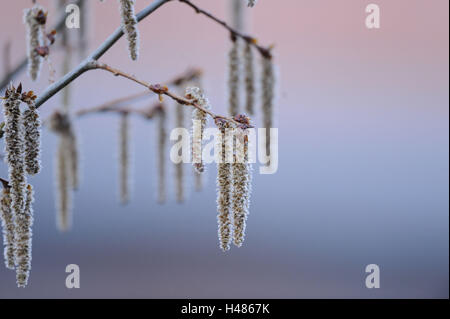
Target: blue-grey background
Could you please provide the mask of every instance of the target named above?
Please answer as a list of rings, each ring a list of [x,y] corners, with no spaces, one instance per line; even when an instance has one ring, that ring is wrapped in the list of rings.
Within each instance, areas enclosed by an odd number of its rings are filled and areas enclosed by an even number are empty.
[[[155,129],[153,124],[137,118],[132,120],[133,154],[133,188],[131,204],[125,207],[117,203],[117,143],[118,120],[115,115],[92,115],[76,122],[81,151],[82,180],[80,190],[74,194],[74,220],[72,232],[61,234],[56,229],[54,202],[54,156],[57,137],[43,129],[43,172],[30,180],[36,190],[32,272],[29,286],[25,289],[16,289],[14,273],[0,266],[0,298],[76,298],[80,297],[201,298],[448,298],[449,170],[448,127],[448,0],[422,1],[375,1],[382,9],[381,30],[367,30],[364,25],[366,0],[336,1],[261,0],[249,15],[249,28],[263,44],[275,43],[275,60],[279,70],[276,124],[279,129],[279,171],[274,175],[255,175],[251,210],[244,247],[223,254],[217,245],[215,194],[215,167],[209,167],[204,192],[196,193],[190,183],[187,203],[180,205],[174,202],[173,171],[168,161],[169,202],[163,206],[156,204]],[[205,72],[204,84],[216,112],[224,113],[226,109],[226,55],[229,45],[227,32],[175,1],[167,5],[141,24],[141,56],[139,62],[129,62],[123,38],[102,60],[152,82],[165,81],[190,66],[201,66]],[[82,76],[72,87],[73,109],[91,106],[141,90],[134,84],[97,70]],[[0,44],[12,40],[13,64],[19,61],[25,52],[24,28],[21,22],[22,11],[31,1],[19,0],[3,4]],[[92,0],[90,42],[91,50],[116,28],[119,19],[116,1],[102,3]],[[381,270],[381,288],[368,290],[365,286],[365,265],[377,263]],[[65,266],[74,263],[81,268],[81,289],[65,289]],[[226,1],[193,1],[223,17],[227,16]],[[18,78],[26,88],[40,92],[48,85],[46,69],[39,82],[33,83],[23,75]],[[41,108],[43,119],[59,106],[60,96],[56,96]],[[60,72],[61,52],[56,52],[51,56],[55,67]],[[7,176],[5,164],[0,166],[0,176]],[[152,103],[147,100],[132,105],[138,107]],[[139,10],[149,1],[138,1]],[[50,8],[51,1],[40,1]]]

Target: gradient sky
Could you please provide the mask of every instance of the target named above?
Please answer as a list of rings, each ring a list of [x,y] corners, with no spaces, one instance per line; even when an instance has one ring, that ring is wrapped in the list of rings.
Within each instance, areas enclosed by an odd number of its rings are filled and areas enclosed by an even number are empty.
[[[118,118],[113,115],[92,115],[76,122],[81,148],[82,184],[74,199],[74,224],[71,232],[62,235],[55,228],[54,189],[54,156],[57,140],[53,134],[43,129],[43,172],[30,180],[36,190],[33,261],[30,285],[25,289],[17,290],[12,272],[0,266],[0,298],[148,297],[287,298],[448,298],[449,92],[448,0],[400,0],[344,0],[260,0],[253,10],[248,9],[248,29],[263,44],[275,44],[275,61],[278,69],[276,125],[279,129],[279,172],[274,175],[255,175],[246,243],[224,255],[217,246],[215,194],[215,167],[208,168],[206,190],[197,194],[189,184],[189,200],[183,205],[175,204],[172,179],[173,171],[168,172],[169,202],[164,207],[155,203],[156,174],[154,125],[137,118],[132,121],[133,151],[133,189],[131,205],[119,206],[117,196],[117,144]],[[124,39],[120,40],[101,60],[153,83],[168,80],[191,66],[201,67],[205,71],[204,86],[215,111],[224,115],[226,108],[226,57],[230,43],[224,30],[179,2],[166,5],[140,24],[141,38],[140,58],[138,62],[129,61]],[[99,71],[90,71],[72,85],[73,109],[94,106],[110,99],[141,91],[135,84]],[[25,53],[24,27],[21,22],[22,11],[31,1],[19,0],[3,4],[1,26],[0,45],[12,40],[12,64],[18,63]],[[119,19],[116,1],[92,1],[91,15],[90,50],[94,49],[117,27]],[[364,287],[365,265],[376,263],[381,267],[381,289],[369,290]],[[365,6],[372,2],[381,7],[381,30],[368,30],[365,26]],[[72,262],[81,267],[81,290],[65,289],[65,266]],[[193,2],[223,18],[227,17],[228,0],[194,0]],[[44,71],[38,83],[32,83],[24,74],[14,80],[39,93],[48,85],[48,72]],[[58,107],[61,97],[55,96],[40,109],[43,119]],[[61,53],[51,55],[55,68],[60,71]],[[0,165],[0,176],[7,176],[6,165]],[[137,0],[139,10],[150,1]],[[50,9],[53,1],[39,1]],[[148,106],[148,100],[132,106]]]

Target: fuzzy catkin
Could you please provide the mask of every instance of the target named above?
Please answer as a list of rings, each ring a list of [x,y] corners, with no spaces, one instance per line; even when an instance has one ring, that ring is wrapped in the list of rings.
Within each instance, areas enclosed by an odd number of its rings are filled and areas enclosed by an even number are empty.
[[[273,104],[274,98],[275,82],[274,67],[271,58],[264,57],[262,60],[262,100],[263,122],[264,126],[266,130],[266,154],[269,155],[270,153],[270,129],[273,124]]]
[[[129,118],[128,113],[123,113],[120,118],[119,155],[119,166],[120,188],[120,199],[121,203],[126,204],[129,200],[129,139]]]
[[[35,106],[34,99],[26,101],[28,105],[28,109],[23,112],[23,122],[24,128],[25,156],[25,160],[26,172],[31,175],[34,175],[40,172],[41,167],[40,158],[40,142],[41,136],[40,132],[41,126],[41,122],[37,110]]]
[[[205,129],[207,125],[208,120],[207,113],[195,107],[192,114],[193,125],[192,134],[192,152],[193,166],[195,170],[199,173],[203,173],[205,169],[202,157],[202,150],[203,134]],[[201,89],[197,87],[188,87],[186,90],[186,97],[194,102],[207,111],[211,108],[208,99],[204,95]]]
[[[251,166],[248,161],[248,137],[245,130],[238,129],[239,133],[236,137],[240,139],[244,145],[244,158],[243,162],[235,161],[232,165],[233,191],[232,196],[233,223],[234,225],[233,242],[237,247],[241,247],[244,241],[245,237],[246,223],[249,213],[251,189]]]
[[[240,73],[239,50],[239,42],[236,38],[232,42],[232,47],[229,53],[229,72],[228,81],[229,115],[233,116],[237,115],[239,111],[239,89]]]
[[[22,214],[15,216],[15,244],[16,279],[18,287],[25,287],[28,282],[29,274],[31,269],[32,249],[32,235],[33,213],[32,204],[34,200],[33,195],[33,189],[31,185],[28,185],[26,189],[26,198],[24,210]]]
[[[166,200],[166,194],[165,171],[166,167],[165,162],[165,152],[167,140],[166,118],[166,114],[165,109],[161,107],[158,111],[157,118],[158,122],[157,123],[157,150],[158,158],[157,162],[158,170],[158,202],[163,204]]]
[[[9,170],[9,183],[11,187],[10,191],[12,203],[12,207],[13,215],[16,217],[23,213],[24,201],[24,194],[26,182],[25,172],[24,153],[23,126],[20,108],[20,101],[21,85],[17,90],[12,86],[6,90],[4,103],[5,133],[5,152]]]
[[[43,33],[42,26],[36,18],[38,16],[39,12],[43,12],[44,8],[37,4],[36,4],[31,8],[24,10],[24,14],[23,21],[27,28],[27,34],[26,38],[27,44],[28,71],[29,75],[33,81],[37,79],[39,75],[41,69],[42,63],[43,58],[37,53],[36,49],[43,44]]]
[[[11,198],[9,188],[4,188],[2,191],[0,201],[0,216],[2,228],[3,235],[4,255],[5,266],[9,269],[14,269],[15,265],[14,251],[15,237],[15,230],[13,214],[11,208]]]
[[[245,77],[246,99],[246,112],[252,115],[254,114],[254,99],[255,89],[254,64],[253,53],[251,45],[247,41],[244,48]]]
[[[138,56],[139,42],[139,35],[137,27],[138,22],[134,10],[135,0],[118,0],[120,5],[120,12],[122,23],[122,29],[127,38],[128,44],[129,55],[132,60],[137,60]]]
[[[230,126],[225,122],[221,123],[220,131],[219,148],[221,151],[219,155],[221,162],[217,163],[217,177],[216,181],[217,191],[217,208],[218,214],[217,218],[218,224],[218,234],[220,247],[224,252],[229,250],[230,248],[232,233],[231,208],[232,177],[231,164],[225,161],[226,158],[225,153],[227,141],[225,131]]]

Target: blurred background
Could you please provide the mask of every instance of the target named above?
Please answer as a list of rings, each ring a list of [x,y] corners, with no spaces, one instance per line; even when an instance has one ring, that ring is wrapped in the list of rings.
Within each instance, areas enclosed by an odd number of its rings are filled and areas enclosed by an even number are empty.
[[[224,253],[218,247],[216,217],[215,165],[209,165],[203,192],[195,192],[190,175],[187,186],[188,198],[184,204],[177,204],[174,197],[173,164],[168,161],[168,201],[164,206],[156,203],[155,124],[136,117],[131,120],[132,149],[132,191],[130,205],[121,206],[118,199],[118,116],[113,114],[90,115],[75,121],[81,156],[81,184],[73,199],[73,228],[65,234],[57,230],[55,218],[54,172],[57,137],[43,128],[42,173],[29,179],[36,191],[32,270],[29,285],[25,290],[16,288],[14,272],[0,265],[0,298],[402,298],[448,298],[449,181],[448,0],[375,0],[381,9],[381,29],[369,30],[365,25],[367,1],[297,0],[260,0],[253,9],[245,9],[247,30],[258,38],[261,44],[275,44],[275,62],[278,69],[276,115],[276,125],[279,129],[279,171],[273,175],[259,175],[255,169],[251,209],[244,246]],[[152,83],[165,82],[192,66],[204,69],[203,85],[215,111],[221,115],[226,113],[227,53],[230,47],[229,33],[183,4],[174,1],[165,5],[139,25],[141,40],[139,61],[133,63],[128,57],[125,40],[121,39],[101,60]],[[98,105],[114,98],[142,91],[137,85],[101,71],[90,71],[71,84],[72,110]],[[23,9],[32,5],[30,0],[4,2],[2,12],[0,46],[11,43],[11,63],[14,67],[25,55],[25,28],[22,22]],[[117,28],[120,20],[117,1],[93,1],[89,1],[89,53]],[[228,0],[192,0],[196,4],[230,21]],[[48,85],[49,71],[45,66],[38,82],[31,82],[24,72],[13,81],[40,94]],[[373,263],[379,265],[381,272],[381,289],[365,288],[365,266]],[[65,288],[65,266],[76,263],[81,269],[81,289]],[[41,114],[44,119],[61,105],[60,93],[41,107]],[[56,21],[54,1],[40,0],[40,4],[49,9],[48,26]],[[56,50],[50,54],[53,64],[60,77],[63,52]],[[0,167],[0,177],[7,177],[7,168],[5,162]],[[144,107],[154,102],[147,99],[131,106]],[[137,0],[137,12],[150,2]],[[170,117],[175,106],[169,103]],[[3,64],[0,79],[6,73]],[[81,60],[74,54],[74,64]]]

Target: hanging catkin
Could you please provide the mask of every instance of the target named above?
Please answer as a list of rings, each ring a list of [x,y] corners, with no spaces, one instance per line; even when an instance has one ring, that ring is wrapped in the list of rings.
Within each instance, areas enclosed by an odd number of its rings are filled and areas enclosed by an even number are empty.
[[[244,127],[237,128],[236,139],[239,139],[239,143],[235,143],[238,144],[243,145],[243,153],[241,156],[237,156],[238,149],[235,150],[235,161],[232,165],[233,190],[232,201],[234,230],[233,235],[233,243],[238,247],[242,246],[245,237],[246,223],[249,213],[251,189],[251,167],[248,156],[249,152],[248,139],[248,133]]]
[[[13,215],[11,208],[11,199],[9,187],[4,185],[4,187],[1,193],[0,204],[0,214],[3,236],[4,254],[5,266],[9,269],[14,269],[15,265],[14,256],[15,230]]]
[[[192,160],[194,169],[199,173],[203,173],[205,169],[202,157],[202,152],[203,134],[207,124],[208,118],[207,113],[202,110],[195,108],[192,113],[193,128],[192,129]],[[192,101],[205,110],[209,110],[210,108],[209,100],[205,97],[201,89],[197,87],[188,87],[186,90],[186,98]]]
[[[254,80],[255,82],[254,71],[254,64],[253,53],[251,45],[247,42],[245,43],[244,52],[245,74],[246,101],[246,112],[251,115],[255,114],[254,113],[254,103],[255,85]]]
[[[231,49],[229,53],[229,69],[228,84],[229,106],[229,114],[234,117],[239,111],[239,88],[240,74],[239,51],[239,41],[235,38],[233,38],[232,45]]]
[[[158,202],[163,204],[166,200],[166,192],[165,171],[166,167],[165,162],[165,152],[167,140],[166,123],[166,111],[162,105],[158,107],[157,116],[157,152],[158,160],[157,158],[158,180]]]
[[[28,185],[26,189],[26,198],[24,210],[22,214],[15,216],[15,244],[16,242],[15,251],[16,273],[16,279],[18,287],[24,287],[27,285],[30,271],[31,270],[32,238],[33,211],[32,204],[34,200],[33,195],[33,189],[31,185]]]
[[[57,212],[57,227],[62,232],[70,230],[72,217],[71,210],[71,195],[70,186],[73,186],[73,181],[74,175],[72,166],[74,162],[73,156],[73,148],[71,145],[75,144],[70,120],[67,114],[56,112],[52,115],[50,122],[50,128],[59,136],[59,140],[57,148],[55,164],[55,174],[56,194],[55,196]]]
[[[118,0],[120,5],[120,12],[122,23],[122,29],[127,38],[128,44],[129,55],[132,60],[137,60],[138,56],[139,42],[139,36],[137,26],[138,23],[135,14],[134,10],[135,0]]]
[[[40,131],[41,124],[39,116],[34,101],[35,96],[33,94],[31,90],[30,93],[32,94],[25,95],[22,100],[28,105],[28,109],[23,112],[23,121],[25,136],[24,134],[25,150],[25,160],[26,172],[31,175],[39,173],[41,167],[40,160],[40,140],[41,136]]]
[[[185,198],[184,191],[184,169],[183,162],[175,163],[175,185],[176,199],[178,203],[183,202]],[[175,108],[176,112],[175,117],[175,128],[184,128],[185,124],[185,106],[179,104],[176,102]],[[182,149],[181,152],[186,152],[186,150]]]
[[[12,85],[5,91],[4,109],[5,127],[4,131],[5,139],[5,152],[9,170],[9,183],[11,187],[10,191],[12,203],[12,210],[15,218],[23,213],[24,201],[24,194],[26,182],[25,174],[24,155],[23,126],[20,108],[20,99],[22,88],[21,84],[16,90]]]
[[[218,148],[219,152],[218,157],[220,159],[217,165],[217,178],[216,182],[217,190],[217,208],[218,214],[217,218],[218,224],[218,234],[220,247],[224,252],[230,249],[231,238],[232,234],[231,207],[232,178],[231,163],[226,163],[226,149],[228,134],[227,136],[226,131],[229,127],[229,123],[217,118],[216,123],[219,128],[219,143]]]
[[[43,58],[39,55],[36,49],[43,44],[43,27],[46,21],[46,13],[44,13],[44,9],[39,4],[35,4],[32,8],[24,10],[24,14],[23,21],[27,28],[27,34],[26,38],[27,44],[28,72],[29,75],[33,81],[37,79],[39,75],[41,69],[42,63]]]
[[[119,167],[120,189],[120,199],[121,203],[126,204],[129,200],[129,118],[128,113],[123,112],[120,117],[119,156]]]
[[[266,154],[269,155],[270,153],[270,129],[273,124],[273,112],[274,90],[275,82],[274,69],[271,57],[264,57],[262,60],[262,100],[263,122],[264,126],[266,130]]]
[[[66,136],[60,135],[59,140],[56,156],[56,187],[57,193],[56,197],[57,213],[57,226],[60,232],[64,232],[68,231],[71,226],[71,193],[69,189],[69,184],[70,180],[69,176],[68,167],[67,145],[68,141]]]

